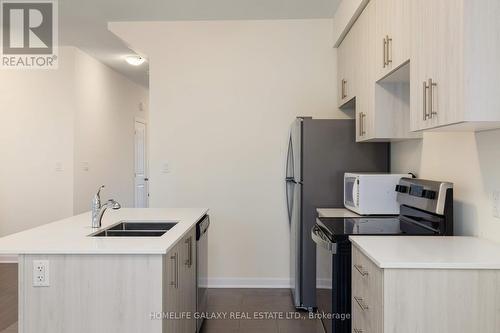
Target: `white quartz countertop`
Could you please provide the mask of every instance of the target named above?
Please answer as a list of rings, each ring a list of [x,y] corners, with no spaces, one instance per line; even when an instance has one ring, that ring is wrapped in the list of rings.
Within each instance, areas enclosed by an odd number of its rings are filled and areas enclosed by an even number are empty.
[[[166,209],[154,208],[125,208],[118,210],[107,210],[103,218],[101,229],[91,229],[91,213],[89,212],[44,225],[39,227],[0,238],[0,254],[6,255],[29,254],[165,254],[207,213],[209,209],[197,208],[170,208]],[[178,222],[175,226],[160,237],[89,237],[87,236],[123,220],[132,221],[161,221]]]
[[[357,217],[361,216],[345,208],[317,208],[316,212],[317,210],[318,217],[323,218],[321,217],[328,218],[336,218],[338,217],[343,218]]]
[[[411,236],[350,236],[351,243],[374,262],[378,267],[386,269],[500,269],[500,244],[485,239],[473,237]]]

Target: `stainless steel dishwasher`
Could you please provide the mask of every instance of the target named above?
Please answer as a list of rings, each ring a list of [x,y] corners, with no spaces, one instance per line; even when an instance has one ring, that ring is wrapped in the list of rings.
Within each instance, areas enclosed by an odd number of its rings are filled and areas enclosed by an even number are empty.
[[[207,312],[207,289],[208,281],[207,283],[208,269],[208,230],[210,223],[209,215],[207,215],[197,223],[196,232],[196,241],[197,261],[196,265],[197,283],[197,313],[199,314]],[[197,332],[200,332],[204,318],[197,319]]]

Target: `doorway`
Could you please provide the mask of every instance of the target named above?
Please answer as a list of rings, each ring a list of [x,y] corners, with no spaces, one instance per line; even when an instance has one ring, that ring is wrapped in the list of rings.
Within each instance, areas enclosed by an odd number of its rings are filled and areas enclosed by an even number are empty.
[[[147,159],[147,122],[143,119],[135,118],[135,129],[134,133],[135,149],[134,184],[135,206],[137,208],[147,208],[149,205],[149,194],[147,168],[148,170]]]

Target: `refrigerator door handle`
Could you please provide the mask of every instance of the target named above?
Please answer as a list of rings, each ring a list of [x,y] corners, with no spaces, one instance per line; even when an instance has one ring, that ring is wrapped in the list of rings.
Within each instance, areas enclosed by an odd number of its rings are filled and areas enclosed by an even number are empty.
[[[288,179],[287,177],[286,182],[286,199],[287,209],[289,224],[291,224],[292,220],[293,201],[294,199],[293,195],[294,191],[294,185],[297,183],[292,179]],[[292,187],[292,189],[290,192],[290,187]],[[293,186],[290,185],[294,184],[293,185]]]
[[[292,133],[290,133],[288,145],[288,150],[286,160],[286,176],[285,180],[286,194],[286,201],[287,209],[289,224],[291,225],[292,221],[292,217],[293,203],[294,199],[293,194],[295,190],[292,184],[296,184],[295,178],[294,159]]]
[[[292,136],[290,134],[288,149],[286,160],[286,180],[291,179],[295,179],[294,161],[293,146]]]

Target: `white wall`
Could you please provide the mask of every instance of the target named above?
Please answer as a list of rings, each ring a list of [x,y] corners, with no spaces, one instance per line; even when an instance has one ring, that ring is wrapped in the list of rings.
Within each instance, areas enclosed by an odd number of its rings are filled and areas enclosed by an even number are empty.
[[[90,202],[98,187],[102,184],[106,184],[106,189],[102,191],[103,199],[112,197],[121,203],[123,207],[134,207],[134,121],[135,117],[147,118],[148,90],[134,83],[81,51],[77,51],[75,57],[75,130],[74,213],[80,213],[90,210]],[[140,102],[144,102],[144,112],[139,110]],[[89,168],[84,168],[84,162]]]
[[[0,166],[0,236],[26,229],[54,220],[73,215],[73,143],[74,99],[73,80],[74,58],[72,49],[60,48],[59,70],[0,70],[0,107],[2,118],[0,125],[0,155],[2,159]],[[61,166],[61,171],[55,170],[58,162]]]
[[[58,70],[0,70],[0,108],[2,112],[2,121],[0,125],[0,154],[2,161],[0,168],[0,237],[6,235],[70,216],[77,212],[88,210],[91,197],[89,189],[104,181],[109,185],[111,193],[128,205],[132,205],[133,189],[133,123],[139,101],[147,102],[147,90],[138,86],[75,48],[61,47]],[[79,166],[82,159],[90,162],[90,172],[82,176]]]
[[[296,116],[308,115],[320,118],[345,117],[336,107],[336,63],[332,37],[332,20],[313,20],[176,22],[148,23],[111,23],[110,29],[135,48],[148,55],[150,63],[150,136],[151,204],[156,207],[179,206],[209,206],[212,219],[209,246],[209,273],[211,284],[248,286],[287,285],[289,273],[289,228],[286,215],[284,187],[284,166],[289,126]],[[170,173],[162,173],[165,162],[169,165]]]
[[[500,242],[500,219],[493,216],[492,192],[500,189],[500,136],[500,131],[487,131],[476,133],[425,133],[423,140],[417,140],[392,144],[392,167],[394,172],[402,172],[413,171],[421,178],[450,181],[454,183],[454,197],[455,233],[459,235],[474,235]]]

